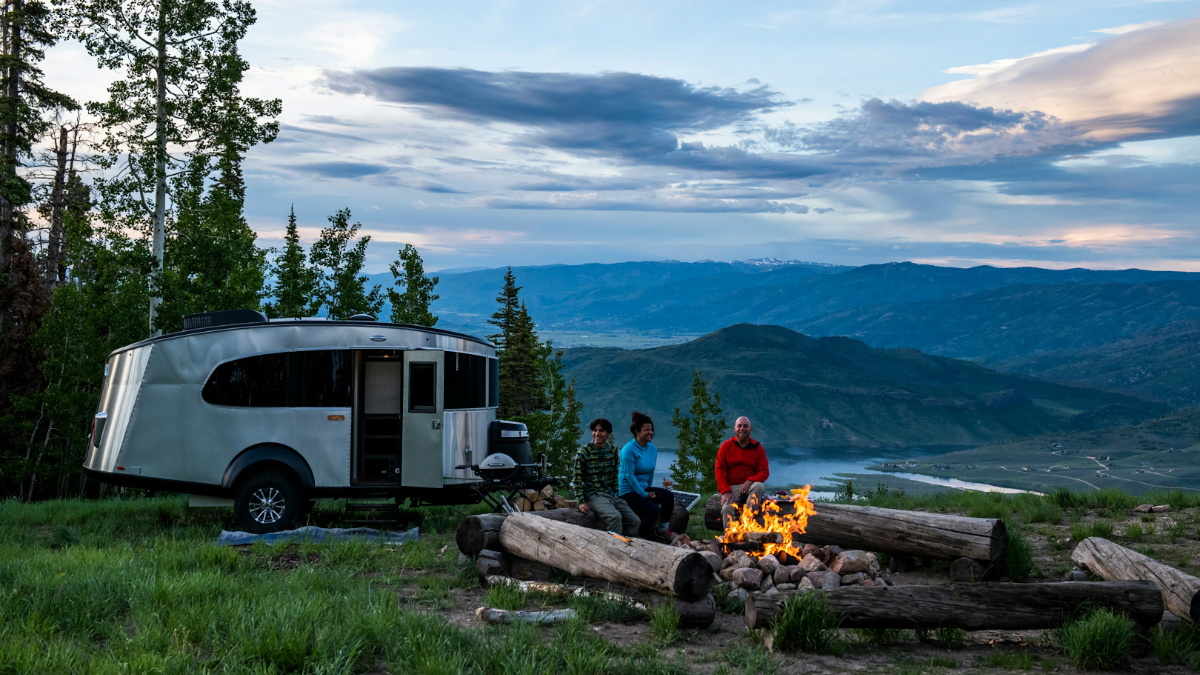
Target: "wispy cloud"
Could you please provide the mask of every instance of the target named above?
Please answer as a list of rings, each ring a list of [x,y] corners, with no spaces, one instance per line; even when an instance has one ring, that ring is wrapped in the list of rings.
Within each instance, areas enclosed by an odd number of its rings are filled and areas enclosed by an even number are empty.
[[[1120,26],[1093,30],[1090,32],[1115,35],[1120,35],[1148,28],[1164,25],[1164,21],[1150,21],[1146,22],[1133,24],[1128,24]]]

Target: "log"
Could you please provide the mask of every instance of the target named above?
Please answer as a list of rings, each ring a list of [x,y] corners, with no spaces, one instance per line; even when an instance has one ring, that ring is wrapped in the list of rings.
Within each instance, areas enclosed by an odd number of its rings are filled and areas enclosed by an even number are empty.
[[[480,552],[476,559],[476,571],[481,580],[496,575],[501,575],[524,581],[546,581],[550,579],[553,573],[553,568],[543,563],[522,558],[503,551],[487,550]]]
[[[536,611],[513,611],[481,607],[476,610],[477,618],[488,623],[510,624],[515,623],[534,623],[539,624],[564,622],[578,618],[578,613],[573,609],[544,610]]]
[[[1138,625],[1148,627],[1159,624],[1162,614],[1162,597],[1154,583],[1139,581],[1117,582],[997,583],[952,584],[948,586],[907,586],[873,587],[847,586],[825,591],[784,591],[768,595],[751,595],[745,603],[745,623],[750,629],[768,628],[782,610],[783,603],[805,592],[824,592],[826,608],[844,617],[842,628],[931,629],[941,627],[953,627],[968,630],[1016,630],[1053,628],[1087,604],[1105,607],[1127,614]]]
[[[508,514],[502,513],[490,513],[466,517],[462,520],[456,530],[456,543],[461,553],[468,556],[478,556],[481,551],[489,549],[500,550],[499,537],[500,526]],[[606,529],[603,521],[593,514],[584,514],[575,509],[556,509],[531,513],[536,516],[589,528],[602,530]]]
[[[619,538],[608,533],[525,514],[515,514],[506,518],[500,529],[500,542],[505,551],[579,575],[583,575],[678,597],[688,601],[698,601],[708,594],[712,583],[711,568],[703,556],[687,547],[671,547],[645,540]]]
[[[648,604],[656,607],[665,604],[673,605],[680,616],[679,628],[706,628],[714,624],[716,613],[716,604],[713,596],[709,594],[699,601],[691,602],[685,601],[677,597],[671,597],[656,595],[648,596]]]
[[[723,532],[723,527],[720,516],[721,504],[721,494],[715,494],[706,502],[704,522],[705,520],[705,527],[709,530],[719,532]]]
[[[671,531],[677,534],[681,534],[686,533],[690,522],[690,513],[679,503],[675,503],[670,520],[669,519],[668,527]]]
[[[962,557],[985,561],[998,560],[1008,539],[1006,528],[1000,520],[839,504],[821,503],[816,505],[817,513],[808,517],[806,533],[792,537],[795,543],[835,544],[843,548],[952,560]],[[779,501],[780,513],[785,514],[795,512],[789,501]],[[710,499],[706,513],[706,524],[714,517],[714,500]],[[715,512],[716,523],[720,522],[720,502],[717,498]]]
[[[1146,556],[1102,538],[1090,537],[1080,542],[1073,552],[1071,558],[1074,563],[1096,576],[1108,580],[1140,580],[1154,583],[1159,588],[1167,610],[1183,619],[1195,622],[1200,614],[1200,580]]]

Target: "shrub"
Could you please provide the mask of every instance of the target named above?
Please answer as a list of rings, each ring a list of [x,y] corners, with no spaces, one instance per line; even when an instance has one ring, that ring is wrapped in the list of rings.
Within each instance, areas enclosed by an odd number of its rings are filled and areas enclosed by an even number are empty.
[[[1024,582],[1037,571],[1033,559],[1031,547],[1021,532],[1016,530],[1009,530],[1009,540],[1003,551],[1001,563],[1005,573],[1014,581]]]
[[[1191,660],[1191,653],[1200,648],[1200,628],[1189,622],[1181,622],[1178,628],[1173,632],[1168,634],[1162,630],[1161,626],[1152,630],[1150,637],[1150,644],[1155,655],[1162,664],[1188,664]]]
[[[935,630],[936,639],[941,646],[949,650],[956,650],[961,649],[965,646],[966,638],[966,631],[960,628],[948,627],[940,627]]]
[[[1091,531],[1089,527],[1080,523],[1072,525],[1071,530],[1071,540],[1077,543],[1091,536]]]
[[[1090,536],[1098,537],[1107,539],[1111,539],[1114,534],[1114,528],[1112,524],[1108,522],[1097,520],[1091,524],[1090,531]]]
[[[784,650],[791,651],[840,655],[844,652],[845,646],[838,633],[842,620],[826,607],[823,593],[810,592],[798,595],[785,604],[774,626],[775,645]]]
[[[660,644],[671,644],[679,640],[680,636],[679,626],[681,617],[677,609],[668,601],[657,606],[650,613],[651,634]]]
[[[1135,626],[1129,618],[1106,609],[1099,609],[1084,617],[1064,624],[1057,632],[1056,641],[1075,665],[1082,669],[1112,669],[1129,661],[1132,654]]]
[[[1078,508],[1083,502],[1079,494],[1064,486],[1060,486],[1050,493],[1049,499],[1059,507],[1065,509],[1071,509]]]
[[[1125,537],[1134,542],[1138,541],[1144,534],[1143,530],[1138,524],[1133,524],[1125,527]]]

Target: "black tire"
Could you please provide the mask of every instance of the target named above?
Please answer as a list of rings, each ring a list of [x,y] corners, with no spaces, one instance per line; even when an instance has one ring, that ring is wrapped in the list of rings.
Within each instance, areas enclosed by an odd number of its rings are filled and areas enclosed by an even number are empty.
[[[261,534],[294,529],[302,517],[305,503],[300,489],[293,480],[282,474],[274,472],[264,472],[253,475],[240,484],[235,501],[235,516],[240,526],[247,532]]]

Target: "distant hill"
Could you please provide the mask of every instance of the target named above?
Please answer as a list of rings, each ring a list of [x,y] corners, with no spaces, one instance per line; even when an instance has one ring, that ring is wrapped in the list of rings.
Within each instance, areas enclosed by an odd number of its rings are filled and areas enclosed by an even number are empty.
[[[1021,285],[981,290],[932,301],[867,305],[844,309],[801,324],[798,328],[811,335],[847,335],[877,347],[911,347],[933,354],[993,363],[1053,350],[1094,348],[1130,336],[1138,331],[1179,321],[1200,319],[1200,280],[1162,280],[1135,284],[1098,283],[1092,284]],[[1019,372],[1040,373],[1035,365]],[[1122,366],[1110,362],[1109,368]],[[1064,363],[1061,359],[1047,363]]]
[[[1142,284],[1174,279],[1200,281],[1200,274],[1135,270],[1112,271],[977,267],[967,269],[903,263],[850,267],[796,261],[754,260],[730,262],[685,262],[671,261],[513,267],[522,295],[539,327],[548,330],[580,329],[656,333],[706,333],[737,322],[784,325],[797,328],[827,314],[884,303],[909,303],[935,300],[1002,287],[1037,284]],[[506,268],[447,273],[441,276],[433,309],[448,326],[482,328],[496,306],[495,300]],[[371,275],[370,282],[391,286],[391,274]]]
[[[1000,370],[1057,381],[1077,383],[1088,386],[1122,390],[1143,395],[1174,406],[1200,405],[1200,320],[1175,322],[1136,332],[1129,336],[1100,346],[1077,349],[1062,349],[1003,361],[995,365]]]
[[[752,417],[758,438],[775,447],[982,445],[1047,433],[1133,422],[1163,414],[1168,407],[1127,396],[1000,373],[969,362],[927,355],[912,349],[888,350],[871,348],[859,341],[842,337],[812,338],[782,327],[738,324],[684,344],[645,350],[579,348],[565,351],[566,374],[575,380],[579,396],[585,406],[584,423],[596,416],[607,416],[618,430],[617,438],[628,439],[627,424],[631,410],[644,411],[655,419],[660,447],[675,447],[674,430],[669,424],[673,408],[689,406],[692,375],[697,368],[720,394],[730,422],[740,414]]]

